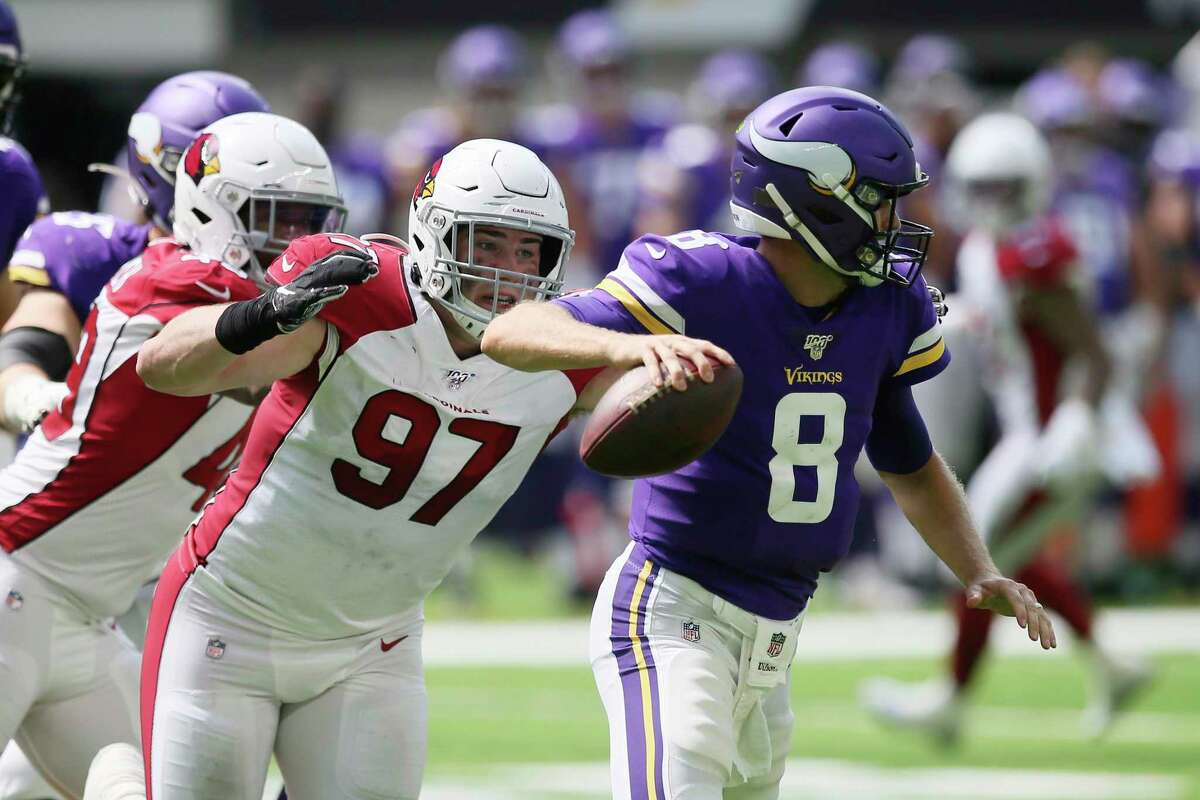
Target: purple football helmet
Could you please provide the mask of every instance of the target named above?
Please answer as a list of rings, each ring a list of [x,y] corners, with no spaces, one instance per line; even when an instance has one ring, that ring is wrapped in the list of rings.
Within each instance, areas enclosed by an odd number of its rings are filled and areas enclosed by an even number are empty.
[[[891,80],[924,80],[932,76],[948,72],[964,75],[969,71],[970,58],[966,49],[959,41],[948,36],[937,34],[923,34],[912,37],[900,50],[892,67]]]
[[[1097,86],[1099,97],[1106,110],[1118,119],[1128,123],[1157,128],[1167,123],[1172,115],[1172,87],[1167,79],[1156,73],[1150,65],[1137,59],[1116,59],[1109,62],[1101,72]]]
[[[824,85],[844,88],[863,93],[875,92],[879,85],[880,73],[879,62],[875,55],[861,45],[847,41],[835,41],[817,47],[801,65],[796,75],[797,83],[806,86]]]
[[[1162,180],[1177,181],[1184,184],[1194,191],[1200,189],[1200,136],[1188,129],[1169,129],[1159,134],[1155,139],[1149,153],[1147,171],[1151,177]]]
[[[577,69],[582,70],[618,67],[624,62],[630,51],[630,40],[609,11],[593,9],[578,12],[567,19],[561,28],[558,37],[558,51]]]
[[[754,108],[774,91],[778,82],[777,75],[769,62],[757,53],[741,50],[726,50],[714,54],[704,62],[690,90],[695,105],[709,115],[718,116],[740,109],[744,111]]]
[[[226,73],[214,71],[196,71],[182,74],[168,79],[153,89],[131,118],[128,130],[127,163],[134,190],[154,223],[162,229],[171,230],[175,191],[174,184],[175,169],[184,151],[201,130],[221,118],[243,112],[268,112],[270,106],[247,81]]]
[[[888,281],[904,286],[915,281],[925,260],[932,229],[898,217],[897,200],[929,183],[917,162],[912,138],[898,119],[877,101],[860,93],[836,87],[814,86],[791,90],[771,98],[754,110],[738,129],[731,167],[731,209],[736,227],[765,236],[795,240],[803,244],[819,262],[870,287]],[[890,215],[887,226],[877,228],[876,211],[890,201]]]
[[[448,88],[465,93],[485,88],[515,91],[527,72],[526,48],[523,39],[512,29],[499,25],[481,25],[466,30],[453,41],[442,57],[440,68],[442,82]]]
[[[1017,109],[1044,131],[1084,128],[1092,124],[1095,114],[1093,104],[1086,88],[1077,78],[1060,69],[1048,69],[1037,73],[1018,89],[1015,99]]]
[[[25,66],[24,53],[15,16],[8,4],[4,0],[0,0],[0,135],[7,135],[11,127],[12,114],[19,101],[18,85]]]

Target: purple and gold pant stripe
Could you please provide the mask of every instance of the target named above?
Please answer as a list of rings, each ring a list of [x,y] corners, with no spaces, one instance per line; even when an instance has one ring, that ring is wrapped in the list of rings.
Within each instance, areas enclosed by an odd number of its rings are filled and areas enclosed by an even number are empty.
[[[646,632],[646,609],[660,568],[650,561],[635,555],[630,558],[621,570],[614,595],[611,640],[621,680],[625,711],[626,746],[632,800],[666,800],[663,784],[663,748],[657,671]]]

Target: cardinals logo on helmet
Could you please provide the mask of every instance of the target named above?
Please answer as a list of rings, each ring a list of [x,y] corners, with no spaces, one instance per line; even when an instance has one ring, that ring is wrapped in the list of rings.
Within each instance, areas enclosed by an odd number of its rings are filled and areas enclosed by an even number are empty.
[[[184,156],[184,168],[187,175],[198,185],[205,176],[219,173],[220,169],[219,154],[219,143],[217,137],[211,133],[202,133],[192,142]]]
[[[418,200],[432,197],[435,188],[436,178],[439,171],[442,159],[438,158],[433,164],[425,177],[417,186],[414,191],[413,198],[413,205],[415,209]]]

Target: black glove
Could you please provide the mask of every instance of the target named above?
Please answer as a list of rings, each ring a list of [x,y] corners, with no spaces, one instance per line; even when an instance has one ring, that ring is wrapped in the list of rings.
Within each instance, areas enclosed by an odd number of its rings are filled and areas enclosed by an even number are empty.
[[[932,285],[927,285],[928,292],[936,313],[938,319],[940,320],[945,317],[949,309],[949,305],[945,303],[944,294],[940,289]]]
[[[216,340],[229,352],[239,355],[247,352],[277,335],[292,332],[316,315],[323,306],[344,295],[350,286],[361,284],[378,273],[378,266],[374,254],[351,250],[340,250],[329,254],[307,267],[291,283],[269,289],[257,298],[232,304],[220,315],[215,328]]]

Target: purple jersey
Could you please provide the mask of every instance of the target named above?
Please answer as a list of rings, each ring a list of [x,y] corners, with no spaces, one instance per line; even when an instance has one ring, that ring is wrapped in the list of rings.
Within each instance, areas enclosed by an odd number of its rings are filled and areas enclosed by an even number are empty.
[[[674,473],[636,481],[630,520],[631,533],[652,560],[695,580],[722,597],[756,614],[783,620],[798,615],[814,592],[819,572],[831,569],[849,548],[859,493],[853,470],[870,432],[877,397],[883,387],[921,382],[942,371],[950,359],[923,279],[906,288],[890,284],[851,290],[830,307],[815,309],[799,306],[755,247],[759,239],[691,231],[667,237],[645,236],[627,247],[618,267],[594,289],[555,300],[584,322],[633,333],[678,333],[715,342],[733,355],[745,373],[742,400],[726,432],[706,455]]]
[[[10,276],[13,281],[51,289],[65,296],[82,323],[87,316],[91,305],[101,290],[121,266],[141,254],[147,245],[151,224],[137,225],[109,215],[83,212],[57,212],[34,223],[20,240],[11,261]]]
[[[44,213],[48,208],[40,176],[28,152],[16,141],[0,136],[0,186],[4,187],[0,195],[0,269],[7,265],[19,238],[39,213]]]
[[[583,202],[582,212],[595,240],[595,258],[600,268],[606,270],[616,263],[625,245],[634,234],[632,230],[639,203],[638,167],[645,148],[663,136],[672,120],[669,112],[673,110],[670,98],[660,99],[638,98],[631,108],[627,123],[617,128],[606,128],[596,119],[585,112],[544,111],[538,126],[542,145],[531,149],[543,154],[555,172]]]

